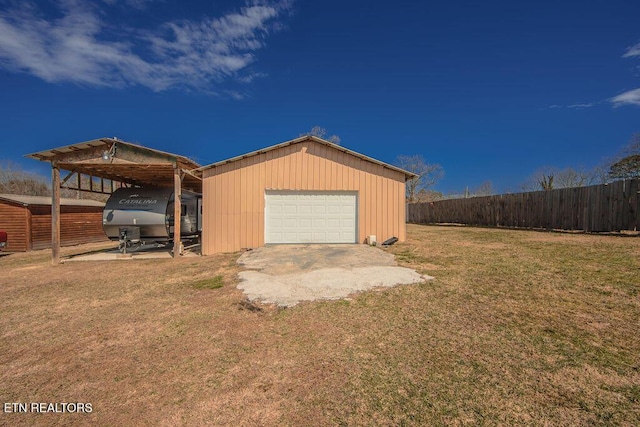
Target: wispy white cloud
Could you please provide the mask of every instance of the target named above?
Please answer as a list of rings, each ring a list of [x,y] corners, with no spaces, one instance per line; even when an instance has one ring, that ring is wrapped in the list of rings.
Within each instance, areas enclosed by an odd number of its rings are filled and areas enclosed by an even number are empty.
[[[119,3],[121,3],[126,6],[141,10],[145,9],[149,3],[150,3],[155,0],[103,0],[103,2],[109,5],[115,5]]]
[[[613,104],[614,107],[618,107],[631,105],[640,106],[640,88],[628,90],[618,95],[608,99],[609,102]],[[625,58],[629,58],[640,57],[640,43],[630,46],[622,57]]]
[[[630,57],[640,57],[640,42],[628,48],[624,55],[622,56],[623,58]]]
[[[575,109],[581,109],[593,107],[596,104],[592,103],[578,103],[576,104],[572,104],[567,106],[566,108]]]
[[[640,106],[640,88],[628,90],[614,97],[596,102],[579,103],[568,105],[560,105],[556,104],[545,107],[548,109],[581,109],[590,108],[600,104],[608,102],[614,105],[612,107],[631,106]],[[622,58],[631,58],[640,57],[640,42],[627,48],[627,51],[623,54]]]
[[[612,102],[615,108],[616,107],[628,105],[633,105],[640,106],[640,88],[630,90],[620,94],[612,98],[610,98],[610,102]]]
[[[550,105],[545,108],[550,109],[583,109],[592,107],[596,105],[598,103],[591,102],[589,103],[579,103],[567,105],[560,105],[556,104]]]
[[[263,74],[248,72],[249,65],[255,61],[255,52],[264,47],[266,37],[282,25],[279,21],[289,7],[288,1],[251,1],[237,11],[215,18],[204,18],[199,21],[169,21],[156,30],[125,28],[108,21],[108,14],[95,3],[91,4],[78,0],[59,0],[54,3],[58,16],[45,18],[40,10],[32,6],[15,6],[0,13],[0,66],[11,71],[29,73],[49,82],[66,82],[99,87],[121,87],[141,85],[157,91],[179,88],[217,93],[233,93],[236,98],[240,92],[221,87],[223,82],[247,83]],[[148,6],[149,0],[123,0],[128,6],[140,8]],[[104,0],[103,8],[118,0]]]

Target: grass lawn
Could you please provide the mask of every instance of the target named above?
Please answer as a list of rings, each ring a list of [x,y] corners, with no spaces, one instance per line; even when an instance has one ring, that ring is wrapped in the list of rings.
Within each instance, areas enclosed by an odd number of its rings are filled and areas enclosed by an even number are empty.
[[[0,402],[91,402],[91,414],[40,414],[0,413],[0,425],[166,425],[498,425],[640,425],[640,237],[600,236],[473,228],[408,225],[408,242],[389,247],[400,263],[437,278],[432,282],[358,294],[347,300],[307,303],[285,310],[246,303],[236,286],[237,254],[170,260],[74,262],[52,267],[46,251],[0,257]]]

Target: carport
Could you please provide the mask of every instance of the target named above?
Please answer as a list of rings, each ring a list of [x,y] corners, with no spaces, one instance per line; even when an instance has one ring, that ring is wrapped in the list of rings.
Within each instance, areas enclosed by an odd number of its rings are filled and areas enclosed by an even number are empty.
[[[181,209],[180,197],[183,189],[202,193],[202,179],[190,172],[200,166],[194,161],[186,157],[141,146],[114,138],[101,138],[33,153],[26,156],[37,160],[50,162],[52,170],[52,200],[51,207],[52,229],[52,264],[58,264],[60,260],[60,188],[68,188],[76,191],[103,194],[110,194],[118,188],[125,187],[142,187],[147,186],[174,187],[175,217],[179,218]],[[174,256],[180,254],[181,242],[179,237],[174,239]],[[174,223],[174,236],[180,236],[180,220]],[[61,171],[67,172],[61,180]]]

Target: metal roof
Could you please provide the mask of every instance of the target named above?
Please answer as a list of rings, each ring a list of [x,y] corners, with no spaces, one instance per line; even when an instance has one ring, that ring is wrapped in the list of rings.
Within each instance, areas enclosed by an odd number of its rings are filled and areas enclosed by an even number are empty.
[[[201,178],[190,172],[199,167],[198,163],[186,157],[154,149],[131,143],[115,138],[100,138],[92,140],[29,154],[26,157],[49,162],[55,162],[60,169],[102,178],[137,186],[155,186],[174,187],[174,165],[179,168],[183,177],[183,188],[197,192],[201,192]],[[109,155],[108,160],[102,159],[103,153]]]
[[[163,151],[124,141],[114,137],[113,138],[106,137],[96,139],[42,151],[28,154],[25,157],[31,158],[43,161],[50,161],[60,154],[72,153],[92,148],[104,146],[110,146],[114,143],[117,143],[164,156],[171,157],[191,166],[190,169],[198,168],[200,165],[187,157]]]
[[[24,206],[37,205],[46,205],[50,206],[53,198],[45,196],[16,195],[14,194],[0,194],[0,201],[7,201],[20,204]],[[81,206],[104,207],[105,203],[93,200],[83,199],[60,198],[60,204],[64,206]]]
[[[360,158],[367,161],[404,174],[407,179],[418,177],[418,175],[381,161],[375,159],[320,138],[313,136],[302,136],[288,141],[259,150],[224,160],[201,167],[195,170],[194,172],[201,172],[208,169],[213,168],[264,153],[308,140],[316,142]]]

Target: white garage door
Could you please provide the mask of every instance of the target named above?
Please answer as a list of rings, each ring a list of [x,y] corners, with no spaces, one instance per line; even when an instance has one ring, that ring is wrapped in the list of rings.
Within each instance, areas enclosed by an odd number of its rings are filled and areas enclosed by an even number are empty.
[[[271,191],[267,191],[265,198],[265,243],[356,243],[356,193],[344,192]]]

